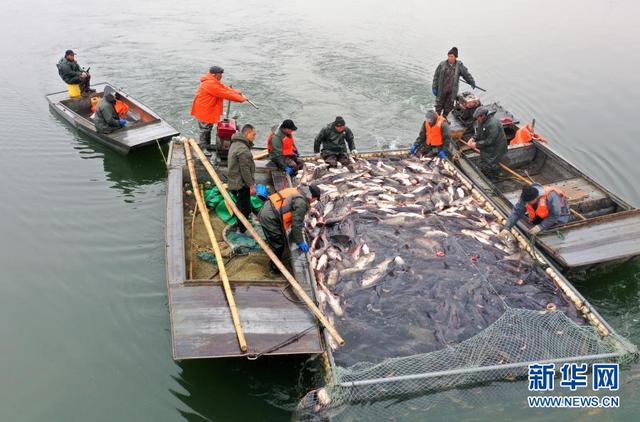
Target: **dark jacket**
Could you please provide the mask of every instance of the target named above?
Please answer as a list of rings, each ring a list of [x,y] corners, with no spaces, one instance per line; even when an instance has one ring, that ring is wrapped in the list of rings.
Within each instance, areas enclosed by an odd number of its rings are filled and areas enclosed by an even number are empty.
[[[495,115],[495,111],[491,111],[487,116],[486,120],[481,125],[476,128],[475,139],[477,146],[480,150],[480,165],[485,167],[496,168],[507,152],[507,140],[501,123]]]
[[[459,81],[459,77],[461,77],[470,84],[475,84],[474,79],[462,62],[457,59],[453,74],[452,89],[452,93],[453,98],[457,97]],[[445,75],[445,68],[448,62],[444,59],[437,67],[433,77],[432,88],[436,88],[438,99],[444,92],[445,83],[444,79]]]
[[[449,134],[448,123],[446,122],[442,124],[441,130],[443,141],[443,148],[448,155],[452,154],[458,149],[454,142],[451,138]],[[424,121],[421,126],[419,134],[414,144],[418,146],[418,151],[423,151],[424,153],[428,153],[430,149],[437,148],[439,147],[431,147],[426,144],[426,134]]]
[[[254,175],[255,173],[255,163],[250,149],[253,142],[248,141],[241,132],[236,132],[231,139],[231,144],[228,153],[228,190],[239,190],[245,187],[252,187],[255,183]]]
[[[549,216],[539,223],[540,230],[546,230],[557,224],[563,224],[568,222],[570,218],[570,213],[567,200],[555,192],[550,192],[547,196],[547,206],[549,210]],[[519,200],[514,207],[509,217],[505,227],[508,231],[517,224],[518,220],[526,215],[525,203]],[[544,188],[540,185],[538,185],[538,190],[542,192]]]
[[[335,123],[331,123],[319,131],[315,139],[314,146],[314,153],[319,153],[322,145],[322,152],[325,152],[329,154],[346,154],[355,149],[354,136],[350,128],[345,127],[344,131],[340,133],[335,130]],[[347,150],[347,143],[349,150]]]
[[[70,61],[65,57],[60,59],[57,65],[58,71],[60,76],[65,83],[70,84],[76,84],[80,83],[80,75],[83,71],[80,67],[78,63],[74,61]]]
[[[284,134],[278,126],[273,126],[271,130],[273,132],[273,136],[271,140],[271,145],[272,149],[269,152],[269,157],[272,162],[281,170],[282,170],[286,167],[285,158],[283,154],[283,143],[282,141],[285,136]]]
[[[289,237],[290,242],[296,244],[303,241],[303,234],[304,218],[309,208],[309,200],[301,193],[292,196],[292,222]],[[261,209],[259,217],[261,225],[271,232],[283,231],[283,225],[282,218],[270,201]]]
[[[95,115],[94,122],[98,133],[110,133],[121,127],[119,121],[120,119],[115,109],[116,98],[115,97],[115,92],[107,87],[102,99],[99,101]]]

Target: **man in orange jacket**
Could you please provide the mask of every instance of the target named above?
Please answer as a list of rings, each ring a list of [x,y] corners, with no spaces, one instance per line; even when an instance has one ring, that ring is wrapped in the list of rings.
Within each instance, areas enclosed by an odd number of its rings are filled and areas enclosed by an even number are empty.
[[[201,82],[196,92],[192,106],[191,113],[198,121],[201,132],[200,137],[200,146],[211,150],[211,133],[214,125],[220,121],[220,117],[223,113],[224,100],[228,100],[243,103],[246,99],[240,91],[228,87],[221,82],[224,71],[224,69],[218,66],[212,66],[207,74],[203,75],[200,80]]]

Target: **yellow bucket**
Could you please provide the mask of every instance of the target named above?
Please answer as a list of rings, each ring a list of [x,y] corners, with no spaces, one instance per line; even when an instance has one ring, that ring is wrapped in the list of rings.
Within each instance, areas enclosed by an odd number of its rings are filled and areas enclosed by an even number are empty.
[[[79,84],[68,84],[68,93],[69,97],[80,97],[81,95],[80,87]]]

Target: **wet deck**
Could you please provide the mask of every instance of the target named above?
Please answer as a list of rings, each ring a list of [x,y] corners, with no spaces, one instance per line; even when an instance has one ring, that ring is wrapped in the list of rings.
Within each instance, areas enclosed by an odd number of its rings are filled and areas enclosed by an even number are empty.
[[[169,308],[171,324],[173,358],[177,360],[207,358],[250,356],[267,352],[266,355],[317,354],[323,352],[319,331],[315,319],[291,292],[283,279],[270,277],[263,272],[243,278],[243,269],[229,271],[230,280],[249,350],[246,354],[240,351],[223,289],[219,282],[212,280],[188,280],[185,249],[185,205],[183,201],[183,187],[186,182],[183,172],[184,157],[181,145],[174,143],[172,148],[167,197],[167,251],[166,255]],[[310,295],[312,290],[306,262],[296,250],[292,250],[293,274]],[[259,183],[271,182],[263,179],[270,174],[259,164],[257,178]],[[261,254],[254,257],[242,257],[237,260],[252,259],[251,265],[268,262]],[[278,185],[289,181],[277,175],[274,181]],[[204,182],[204,173],[198,171],[198,177]],[[290,340],[289,344],[276,348]]]

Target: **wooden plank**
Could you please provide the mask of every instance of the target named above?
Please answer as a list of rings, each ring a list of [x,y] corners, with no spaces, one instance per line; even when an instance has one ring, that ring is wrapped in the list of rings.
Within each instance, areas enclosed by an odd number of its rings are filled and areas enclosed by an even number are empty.
[[[577,267],[591,265],[598,263],[613,261],[640,254],[640,212],[609,216],[595,223],[591,224],[583,224],[573,227],[560,229],[564,239],[560,238],[553,232],[539,236],[538,240],[543,248],[554,255],[564,266]]]
[[[235,332],[230,316],[223,289],[215,286],[172,288],[172,318],[174,329],[174,359],[185,359],[236,356],[244,356],[238,350]],[[234,285],[234,294],[239,310],[243,317],[243,327],[249,347],[249,354],[260,353],[317,324],[304,306],[286,299],[280,287],[257,285]],[[275,354],[295,354],[300,353],[313,354],[322,352],[318,329],[314,328],[296,342],[272,353]]]

